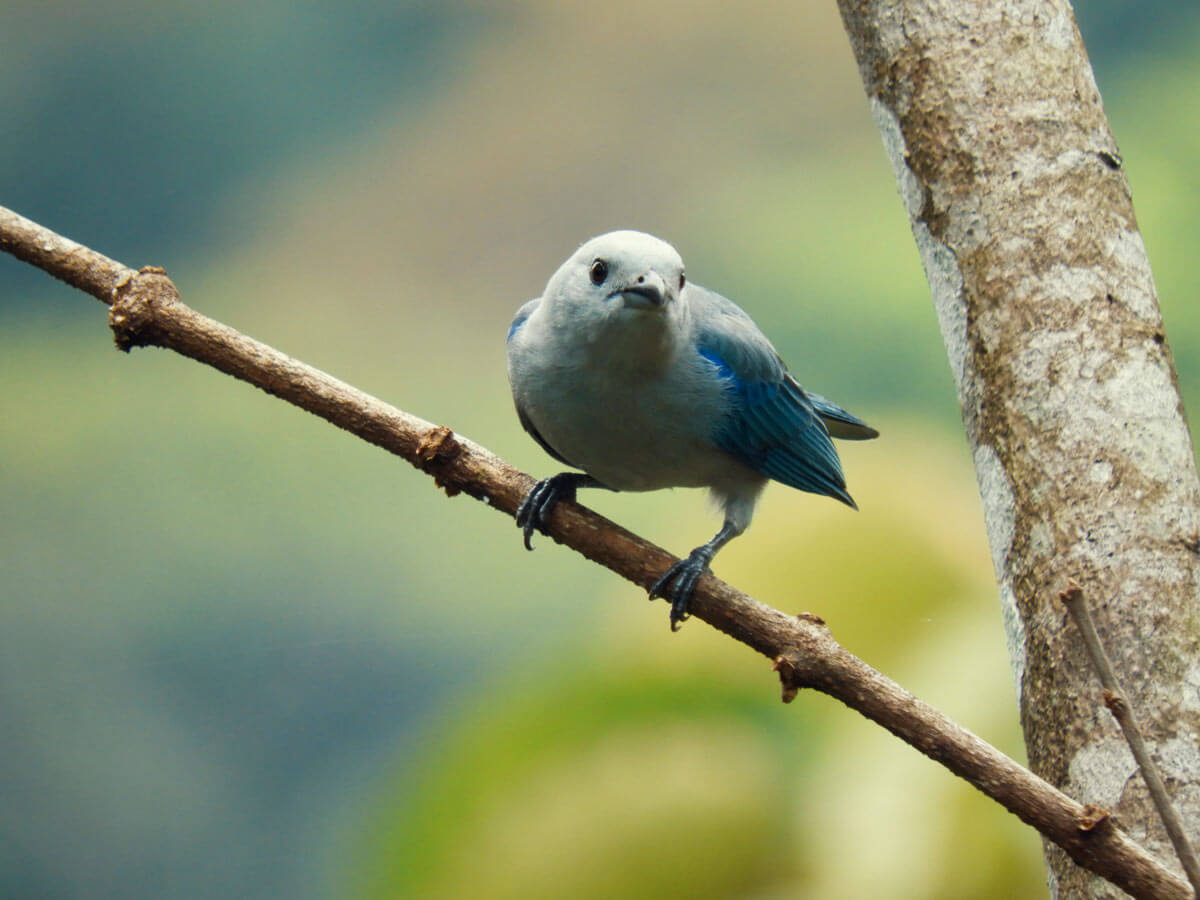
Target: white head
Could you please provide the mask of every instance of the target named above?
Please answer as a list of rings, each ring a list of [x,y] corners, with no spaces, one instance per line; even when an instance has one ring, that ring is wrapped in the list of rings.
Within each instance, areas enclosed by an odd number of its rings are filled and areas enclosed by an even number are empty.
[[[668,243],[643,232],[624,230],[600,235],[584,243],[552,276],[543,295],[543,302],[551,308],[551,315],[594,324],[623,319],[664,318],[678,301],[685,284],[684,265],[677,251]]]

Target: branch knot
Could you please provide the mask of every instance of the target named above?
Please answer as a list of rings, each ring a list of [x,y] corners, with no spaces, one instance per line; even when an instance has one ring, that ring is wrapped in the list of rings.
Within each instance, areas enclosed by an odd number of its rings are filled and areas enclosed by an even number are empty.
[[[1083,809],[1082,813],[1077,820],[1077,827],[1080,832],[1091,833],[1112,824],[1112,815],[1109,810],[1094,804],[1087,804]]]
[[[800,689],[812,686],[811,667],[801,655],[797,653],[788,652],[775,657],[772,668],[779,676],[782,688],[782,702],[791,703],[799,693]]]
[[[437,485],[445,490],[448,496],[453,496],[459,493],[460,489],[448,483],[440,473],[462,453],[464,447],[455,439],[452,429],[443,425],[438,425],[425,432],[420,438],[416,453],[419,462],[418,467],[423,471],[433,474]]]
[[[162,308],[181,301],[178,290],[162,268],[155,266],[145,266],[135,273],[129,273],[118,281],[112,289],[109,322],[118,349],[126,352],[138,346],[161,345],[163,336],[156,320]]]

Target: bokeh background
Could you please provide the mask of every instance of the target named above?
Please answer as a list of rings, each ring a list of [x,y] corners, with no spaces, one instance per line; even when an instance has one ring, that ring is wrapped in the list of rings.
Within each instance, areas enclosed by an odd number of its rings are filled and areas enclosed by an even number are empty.
[[[784,708],[767,662],[695,622],[670,635],[664,605],[544,539],[527,555],[511,521],[468,499],[448,500],[408,466],[230,378],[160,350],[114,351],[101,305],[6,257],[0,264],[0,897],[23,898],[264,897],[999,898],[1041,894],[1040,845],[1034,834],[915,752],[823,697],[803,695]],[[732,296],[753,314],[801,379],[881,427],[880,441],[842,447],[860,513],[779,487],[768,492],[752,531],[720,554],[718,574],[783,610],[820,612],[848,647],[1013,755],[1024,755],[980,512],[948,368],[908,227],[833,4],[454,2],[7,2],[0,12],[0,202],[129,265],[164,264],[193,306],[427,419],[452,426],[538,476],[555,466],[518,428],[504,381],[503,337],[512,313],[584,238],[618,226],[650,230],[676,243],[694,280]],[[1200,17],[1193,2],[1081,2],[1078,14],[1131,182],[1187,400],[1200,398],[1200,312],[1195,254],[1200,216]],[[586,497],[599,510],[679,553],[710,537],[718,519],[697,491]]]

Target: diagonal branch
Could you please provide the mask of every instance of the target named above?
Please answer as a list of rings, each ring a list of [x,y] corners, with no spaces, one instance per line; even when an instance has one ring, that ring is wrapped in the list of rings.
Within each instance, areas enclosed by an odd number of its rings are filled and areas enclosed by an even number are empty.
[[[1068,572],[1107,600],[1110,654],[1118,671],[1145,675],[1129,686],[1147,730],[1186,747],[1200,746],[1200,717],[1182,713],[1178,698],[1194,691],[1200,562],[1193,537],[1200,528],[1200,479],[1148,257],[1121,159],[1069,0],[837,0],[840,12],[905,205],[946,345],[980,491],[1021,706],[1021,720],[1031,768],[1080,795],[1112,795],[1124,821],[1165,857],[1172,849],[1154,828],[1150,798],[1112,778],[1124,764],[1123,751],[1093,708],[1090,678],[1076,642],[1046,602]],[[1101,887],[1051,848],[1046,858],[1056,896],[1095,896]],[[1200,822],[1200,782],[1189,756],[1180,755],[1172,775],[1175,802],[1186,820]]]
[[[1129,698],[1121,688],[1111,661],[1099,636],[1086,599],[1080,585],[1072,580],[1059,595],[1075,622],[1103,688],[1103,701],[1119,724],[1175,851],[1194,890],[1200,897],[1200,864],[1187,836],[1184,825],[1167,792],[1161,776],[1147,747]]]
[[[110,305],[110,322],[120,349],[154,345],[171,349],[255,385],[405,459],[434,478],[450,495],[463,492],[511,515],[534,481],[479,445],[448,429],[419,419],[188,308],[163,270],[147,266],[137,272],[0,207],[0,248]],[[700,579],[691,607],[693,615],[774,660],[788,702],[803,687],[822,691],[869,718],[978,788],[1066,851],[1080,865],[1104,877],[1138,898],[1191,898],[1191,890],[1118,829],[1105,810],[1084,807],[876,671],[842,647],[817,616],[789,617],[707,574]],[[562,503],[552,512],[550,537],[646,589],[676,558],[576,503]]]

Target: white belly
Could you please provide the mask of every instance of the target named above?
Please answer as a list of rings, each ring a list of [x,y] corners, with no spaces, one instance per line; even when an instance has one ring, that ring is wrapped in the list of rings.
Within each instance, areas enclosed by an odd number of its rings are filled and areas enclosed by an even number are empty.
[[[611,371],[602,375],[582,367],[569,371],[530,373],[522,385],[520,404],[544,439],[568,460],[606,485],[619,490],[640,491],[679,486],[708,486],[737,464],[712,443],[712,436],[725,403],[720,383],[697,384],[697,379],[682,378],[671,366],[658,373],[615,377]]]

